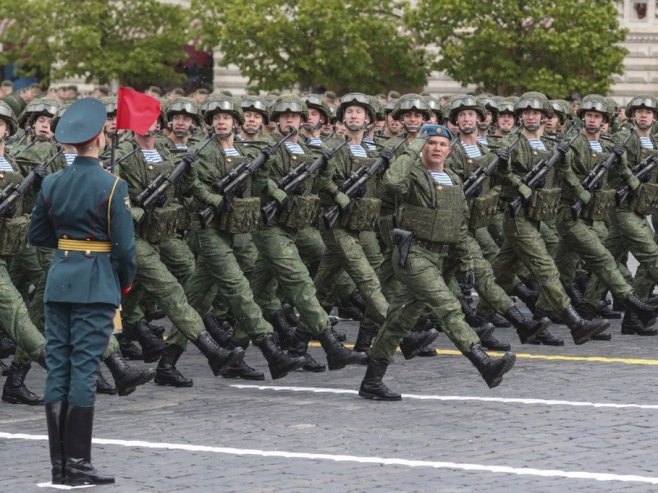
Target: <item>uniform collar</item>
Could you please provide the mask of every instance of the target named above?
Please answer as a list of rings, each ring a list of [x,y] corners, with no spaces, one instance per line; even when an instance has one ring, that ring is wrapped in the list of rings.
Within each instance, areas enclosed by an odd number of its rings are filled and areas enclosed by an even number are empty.
[[[72,164],[73,165],[94,165],[98,166],[100,162],[99,158],[76,156]]]

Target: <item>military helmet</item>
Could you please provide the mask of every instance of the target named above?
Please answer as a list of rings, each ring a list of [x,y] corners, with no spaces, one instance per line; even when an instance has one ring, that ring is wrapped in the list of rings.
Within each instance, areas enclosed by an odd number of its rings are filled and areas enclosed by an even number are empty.
[[[215,113],[229,113],[238,122],[243,125],[244,121],[244,116],[240,104],[238,104],[232,96],[219,93],[213,93],[206,99],[202,106],[203,118],[208,125],[212,125],[213,117]]]
[[[436,116],[439,122],[443,120],[443,112],[440,101],[433,97],[429,96],[425,98],[430,109]]]
[[[565,100],[559,99],[555,99],[549,101],[553,109],[554,114],[558,117],[561,124],[566,123],[570,116],[570,104]]]
[[[503,114],[508,114],[515,115],[514,106],[515,103],[509,99],[502,99],[497,102],[498,113],[498,117]]]
[[[51,128],[52,132],[55,132],[58,124],[61,118],[69,107],[71,106],[72,102],[68,102],[70,103],[65,103],[61,106],[56,115],[52,118],[51,123]]]
[[[25,108],[23,112],[20,116],[18,122],[21,127],[27,122],[33,124],[39,116],[45,115],[54,118],[62,105],[57,100],[48,98],[40,98],[29,103]]]
[[[645,108],[653,111],[657,118],[658,116],[658,101],[655,97],[647,95],[637,96],[631,99],[627,105],[626,109],[626,113],[628,118],[633,118],[635,110],[641,108]]]
[[[585,96],[582,100],[577,112],[577,117],[582,118],[586,112],[600,112],[609,123],[611,120],[611,114],[609,111],[609,105],[604,96],[596,94],[591,94]]]
[[[166,116],[170,122],[174,115],[179,114],[190,116],[195,121],[196,125],[201,125],[201,111],[198,104],[193,99],[184,97],[179,97],[170,101],[166,108]]]
[[[392,99],[384,105],[384,111],[386,115],[387,115],[393,112],[398,101],[397,99]]]
[[[247,95],[242,98],[240,105],[243,112],[250,111],[256,112],[262,115],[263,119],[263,123],[266,125],[269,124],[270,113],[269,110],[269,105],[266,99],[262,97],[254,95]]]
[[[531,91],[525,93],[520,96],[514,107],[516,116],[519,117],[522,112],[527,109],[533,109],[542,112],[545,116],[550,117],[553,115],[553,109],[547,97],[543,93]]]
[[[271,119],[276,121],[280,115],[287,113],[301,114],[303,120],[307,120],[308,114],[307,107],[303,99],[298,96],[291,94],[287,94],[278,97],[274,103],[271,110]]]
[[[11,136],[16,132],[18,127],[16,118],[12,109],[10,105],[4,101],[0,101],[0,118],[6,122],[7,126],[7,136]]]
[[[103,103],[105,107],[108,117],[112,115],[117,113],[117,98],[115,97],[104,97],[100,99],[101,103]]]
[[[377,120],[385,120],[386,116],[384,109],[384,106],[379,99],[375,96],[369,96],[371,105],[374,109]]]
[[[325,119],[325,122],[329,122],[331,115],[331,111],[328,105],[323,101],[322,97],[316,94],[309,94],[302,97],[307,107],[315,109],[322,113]]]
[[[403,113],[414,110],[423,114],[424,119],[427,120],[430,118],[431,109],[424,97],[415,93],[408,93],[399,98],[392,113],[392,118],[399,120]]]
[[[465,96],[455,96],[447,103],[448,114],[448,118],[453,125],[457,125],[457,116],[460,111],[469,110],[475,111],[478,115],[480,120],[484,121],[486,117],[486,110],[483,104],[478,101],[474,96],[467,95]]]
[[[497,118],[499,111],[497,103],[492,96],[487,95],[483,95],[477,97],[478,102],[484,106],[486,110],[490,111],[492,114],[492,119],[494,120]]]
[[[341,97],[341,102],[336,111],[336,119],[341,122],[343,121],[345,109],[350,106],[359,106],[365,109],[368,114],[370,122],[373,123],[376,119],[376,111],[372,105],[370,97],[362,93],[355,92],[349,93]]]

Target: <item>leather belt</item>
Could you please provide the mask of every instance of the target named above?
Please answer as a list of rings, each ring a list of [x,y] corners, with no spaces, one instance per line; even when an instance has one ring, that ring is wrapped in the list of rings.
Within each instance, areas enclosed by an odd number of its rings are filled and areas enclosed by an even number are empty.
[[[421,247],[432,252],[442,254],[447,254],[450,247],[450,244],[439,243],[413,238],[412,241],[412,245],[420,246]]]

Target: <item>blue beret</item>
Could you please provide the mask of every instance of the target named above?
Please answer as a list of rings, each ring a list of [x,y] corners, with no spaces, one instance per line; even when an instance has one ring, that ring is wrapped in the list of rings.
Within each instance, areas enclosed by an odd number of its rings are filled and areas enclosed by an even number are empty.
[[[64,144],[80,144],[89,141],[102,131],[107,118],[107,113],[104,104],[97,99],[93,98],[83,98],[73,103],[65,112],[61,117],[56,128],[55,137],[58,142]]]
[[[446,138],[450,140],[453,138],[452,134],[447,127],[441,125],[433,124],[426,124],[422,126],[420,131],[421,137],[426,138],[437,136]]]

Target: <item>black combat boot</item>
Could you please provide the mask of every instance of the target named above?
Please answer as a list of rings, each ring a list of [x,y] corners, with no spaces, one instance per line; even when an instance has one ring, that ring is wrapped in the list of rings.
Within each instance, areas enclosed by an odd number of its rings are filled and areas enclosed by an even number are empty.
[[[206,330],[219,346],[223,347],[227,346],[232,336],[232,328],[229,323],[218,319],[210,312],[205,315],[202,318],[203,323]]]
[[[320,343],[326,354],[329,371],[341,369],[350,364],[362,364],[368,360],[367,354],[361,352],[353,351],[344,347],[338,340],[330,327],[324,330],[319,336]]]
[[[96,389],[96,393],[99,394],[113,395],[117,394],[117,390],[115,386],[111,384],[106,380],[99,367],[97,372]]]
[[[301,368],[307,363],[303,356],[298,357],[285,354],[281,349],[274,339],[271,335],[265,337],[258,346],[268,363],[271,375],[273,380],[279,379],[284,377],[291,371]]]
[[[2,396],[2,401],[14,404],[41,405],[44,403],[43,399],[32,392],[25,386],[24,381],[27,374],[31,367],[30,363],[19,364],[15,361],[12,361],[3,389]]]
[[[505,318],[497,313],[494,313],[490,320],[488,321],[490,322],[497,328],[508,328],[512,326],[512,324]]]
[[[12,340],[6,336],[0,334],[0,359],[7,358],[15,353],[16,349],[16,346]]]
[[[505,318],[515,327],[521,343],[525,344],[526,343],[531,342],[540,331],[547,329],[550,324],[550,320],[546,318],[538,320],[523,316],[516,306],[511,306],[505,313]]]
[[[142,360],[143,362],[144,357],[141,349],[124,334],[117,334],[116,338],[117,338],[121,352],[124,358],[128,360]]]
[[[135,391],[137,386],[142,385],[152,380],[155,374],[154,370],[150,368],[144,369],[139,369],[129,366],[122,356],[120,351],[116,351],[105,358],[104,362],[110,371],[114,380],[117,390],[119,396],[125,396],[130,394]]]
[[[482,345],[486,348],[490,350],[502,351],[506,351],[510,350],[510,345],[504,342],[497,339],[494,334],[495,328],[493,324],[484,322],[484,324],[478,327],[474,327],[474,331],[478,336]]]
[[[318,362],[308,353],[308,344],[310,340],[309,336],[297,329],[295,332],[295,336],[288,352],[288,355],[295,357],[302,357],[305,359],[305,363],[302,367],[303,370],[316,373],[323,372],[326,370],[326,365]]]
[[[163,340],[155,335],[147,325],[146,320],[143,319],[138,322],[136,326],[123,328],[126,336],[132,339],[137,339],[142,348],[143,360],[148,363],[157,361],[165,348],[165,344]]]
[[[658,330],[652,326],[654,326],[655,319],[645,324],[641,319],[637,311],[633,307],[628,307],[625,312],[621,325],[621,333],[625,335],[632,335],[653,336],[658,335]]]
[[[222,376],[225,378],[240,378],[246,380],[252,380],[261,381],[265,379],[264,373],[256,369],[249,366],[243,359],[237,363],[232,364],[227,372]],[[233,349],[240,346],[245,352],[249,344],[248,341],[244,343],[235,341],[232,338],[227,346],[227,349]]]
[[[554,336],[548,329],[541,329],[529,343],[537,345],[558,346],[564,346],[564,340],[558,336]]]
[[[359,352],[366,352],[370,349],[373,339],[377,335],[378,329],[375,325],[362,321],[359,326],[357,337],[354,345],[353,350]]]
[[[337,305],[337,309],[338,317],[347,320],[362,321],[364,312],[357,305],[353,304],[351,300],[346,300],[344,301],[339,301]]]
[[[52,484],[64,484],[64,465],[63,442],[63,435],[66,416],[68,408],[68,401],[59,401],[54,403],[46,403],[45,406],[49,444],[52,469]]]
[[[268,317],[268,321],[272,325],[274,330],[277,335],[282,349],[288,349],[293,341],[296,328],[290,325],[282,310],[279,310]]]
[[[655,319],[658,308],[658,304],[652,303],[644,302],[638,297],[636,293],[632,292],[625,297],[625,302],[627,309],[631,309],[635,310],[643,323],[646,324],[652,320]]]
[[[289,325],[296,326],[299,320],[293,304],[289,299],[284,299],[282,303],[282,311]]]
[[[152,322],[147,319],[146,322],[147,327],[152,331],[155,336],[159,338],[163,338],[166,329],[164,325],[160,324],[156,324]]]
[[[403,338],[399,345],[402,353],[405,359],[409,360],[418,355],[420,351],[434,342],[438,337],[440,333],[434,328],[421,332],[411,332]]]
[[[115,482],[114,477],[100,475],[91,462],[91,449],[94,411],[94,407],[80,407],[69,404],[64,429],[64,484],[75,486],[99,484],[110,484]]]
[[[539,291],[533,290],[524,283],[519,281],[513,288],[511,294],[517,297],[527,306],[532,309],[534,308],[539,297]]]
[[[193,387],[193,380],[183,376],[176,367],[177,362],[184,351],[181,347],[175,344],[168,344],[163,352],[156,369],[155,374],[154,382],[159,385],[177,387]]]
[[[555,312],[550,310],[545,310],[536,306],[535,308],[532,308],[533,314],[533,318],[536,320],[540,320],[543,318],[547,318],[553,323],[562,325],[566,324],[565,320],[559,315]]]
[[[457,297],[460,303],[466,322],[473,328],[479,327],[485,324],[486,320],[479,316],[475,308],[467,302],[463,295],[459,294]]]
[[[358,308],[361,312],[365,312],[366,308],[366,302],[358,289],[352,292],[349,297],[349,300],[352,305]]]
[[[567,309],[563,313],[566,324],[570,329],[574,343],[577,345],[583,344],[589,340],[594,336],[600,334],[609,328],[609,322],[599,319],[591,321],[584,320],[578,313],[572,305],[569,305]]]
[[[9,373],[9,369],[4,362],[0,360],[0,371],[2,375],[3,376],[7,376]]]
[[[208,332],[202,332],[194,343],[204,355],[207,359],[214,376],[222,375],[228,371],[231,365],[238,362],[244,358],[244,350],[239,347],[229,350],[224,349],[217,345],[217,344]]]
[[[384,375],[389,364],[384,360],[369,360],[366,373],[360,387],[359,394],[362,397],[367,399],[387,401],[398,401],[402,399],[401,395],[391,391],[382,381]]]
[[[465,355],[472,363],[476,367],[487,384],[491,388],[498,386],[501,382],[504,374],[508,372],[514,366],[516,358],[515,354],[510,352],[505,353],[501,358],[491,358],[484,350],[481,346],[476,344]]]

